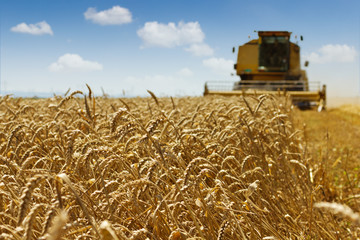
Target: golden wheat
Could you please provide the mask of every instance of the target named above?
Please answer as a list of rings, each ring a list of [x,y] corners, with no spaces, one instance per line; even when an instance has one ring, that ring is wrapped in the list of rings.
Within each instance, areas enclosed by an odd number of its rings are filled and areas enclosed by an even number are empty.
[[[323,166],[312,161],[305,148],[304,138],[293,122],[294,111],[286,100],[264,95],[252,98],[224,97],[158,98],[149,90],[150,98],[115,99],[95,97],[89,86],[87,96],[80,91],[47,99],[15,99],[8,96],[0,98],[0,225],[1,239],[231,239],[301,239],[312,238],[325,239],[348,238],[356,236],[358,230],[350,225],[351,232],[345,224],[339,224],[344,220],[328,215],[324,216],[319,210],[323,205],[316,204],[313,210],[313,202],[328,201],[319,189],[327,190],[321,177]]]

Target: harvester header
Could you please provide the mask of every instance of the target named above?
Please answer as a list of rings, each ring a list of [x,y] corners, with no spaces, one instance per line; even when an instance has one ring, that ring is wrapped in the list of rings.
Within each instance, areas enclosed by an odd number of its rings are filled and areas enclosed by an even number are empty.
[[[234,67],[236,74],[240,77],[240,81],[233,83],[231,88],[227,88],[218,83],[210,82],[206,82],[204,95],[214,94],[219,95],[249,95],[269,93],[282,91],[290,96],[294,104],[302,108],[306,108],[316,104],[319,110],[324,109],[326,104],[326,85],[321,86],[319,82],[309,82],[305,70],[301,70],[300,53],[300,48],[297,43],[290,42],[291,32],[285,31],[258,31],[258,39],[254,39],[238,47],[237,61]],[[305,67],[309,63],[305,61]],[[235,52],[235,47],[232,51]]]

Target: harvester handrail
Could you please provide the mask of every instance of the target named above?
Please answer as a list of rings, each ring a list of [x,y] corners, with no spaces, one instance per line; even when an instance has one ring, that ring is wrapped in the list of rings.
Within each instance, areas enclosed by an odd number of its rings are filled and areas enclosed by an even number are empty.
[[[240,82],[242,83],[244,88],[261,88],[263,85],[263,88],[270,86],[273,88],[293,88],[305,86],[310,90],[308,91],[321,91],[321,83],[318,81],[307,82],[303,80],[279,80],[275,81],[263,80],[241,80]],[[233,86],[236,81],[208,81],[207,80],[206,85],[209,90],[233,90]]]
[[[318,107],[318,111],[322,111],[326,106],[326,84],[321,87],[320,82],[310,82],[299,80],[285,80],[271,81],[263,80],[265,81],[257,80],[241,80],[240,82],[244,85],[238,89],[234,89],[234,85],[238,87],[239,82],[231,81],[209,81],[205,83],[204,95],[215,95],[232,96],[240,94],[244,96],[248,95],[269,94],[273,93],[277,91],[279,95],[282,92],[284,96],[289,95],[293,102],[302,103],[308,103],[309,105],[315,103]],[[318,89],[317,90],[311,89],[310,85],[316,85]],[[253,85],[251,85],[242,83],[249,83]],[[261,84],[264,84],[263,89]]]

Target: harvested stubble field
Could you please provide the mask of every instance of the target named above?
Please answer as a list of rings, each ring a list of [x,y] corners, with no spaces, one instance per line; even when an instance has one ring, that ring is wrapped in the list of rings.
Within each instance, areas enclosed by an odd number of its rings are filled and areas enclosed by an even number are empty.
[[[288,101],[271,96],[244,99],[239,97],[225,98],[220,97],[178,98],[157,98],[153,94],[148,98],[118,99],[95,98],[89,89],[87,96],[78,91],[64,97],[56,96],[50,99],[14,99],[7,96],[0,99],[0,173],[0,224],[1,239],[252,239],[342,239],[358,237],[359,215],[346,206],[326,203],[337,201],[355,208],[356,202],[350,200],[345,202],[346,196],[356,200],[356,180],[347,185],[348,178],[337,178],[338,182],[333,181],[338,174],[335,170],[327,174],[326,152],[323,148],[317,152],[314,144],[307,140],[309,128],[305,128],[305,135],[298,116],[307,117],[291,107]],[[316,127],[309,122],[309,127]]]

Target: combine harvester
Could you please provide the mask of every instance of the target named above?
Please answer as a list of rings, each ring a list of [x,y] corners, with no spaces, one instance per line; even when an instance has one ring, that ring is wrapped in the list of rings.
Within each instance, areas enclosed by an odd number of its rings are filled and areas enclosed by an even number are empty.
[[[300,47],[296,44],[290,41],[291,32],[283,31],[258,31],[259,38],[248,42],[238,47],[238,52],[237,63],[233,66],[241,80],[234,83],[221,81],[215,82],[206,82],[205,87],[204,95],[237,95],[250,96],[266,94],[276,94],[280,93],[291,98],[292,102],[301,109],[311,108],[315,105],[321,112],[326,106],[326,85],[321,86],[319,82],[309,82],[305,70],[301,70],[300,55]],[[305,67],[309,63],[305,61]],[[235,47],[232,51],[235,52]],[[301,35],[300,39],[303,40]]]

